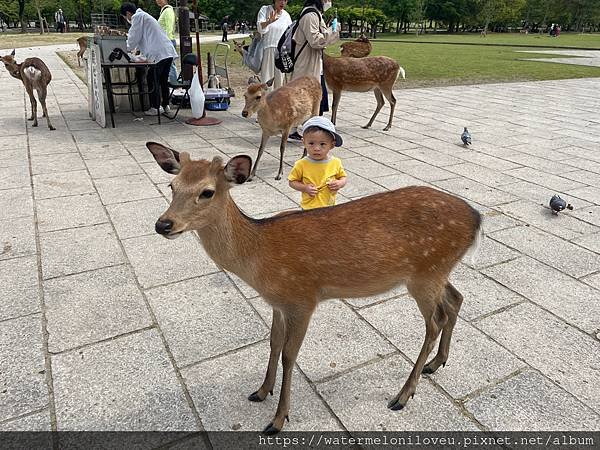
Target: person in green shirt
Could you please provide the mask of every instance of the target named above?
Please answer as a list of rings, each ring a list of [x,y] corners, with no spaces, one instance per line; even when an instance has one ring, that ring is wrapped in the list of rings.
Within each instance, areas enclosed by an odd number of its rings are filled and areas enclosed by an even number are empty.
[[[160,15],[158,20],[159,24],[177,51],[177,47],[175,37],[175,20],[176,22],[175,13],[173,7],[170,5],[168,0],[156,0],[156,4],[161,8]],[[169,72],[169,82],[175,82],[177,79],[177,68],[174,59]]]

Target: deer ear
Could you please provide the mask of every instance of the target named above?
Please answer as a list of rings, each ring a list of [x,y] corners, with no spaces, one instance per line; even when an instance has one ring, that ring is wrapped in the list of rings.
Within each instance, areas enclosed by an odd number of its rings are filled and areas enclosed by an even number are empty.
[[[266,84],[269,88],[270,87],[272,86],[274,82],[274,78],[272,78],[266,82]]]
[[[179,153],[161,144],[154,142],[147,142],[146,145],[161,168],[166,172],[175,175],[179,173],[181,169]]]
[[[12,52],[11,51],[11,56],[13,56],[14,57],[16,53],[14,48]]]
[[[236,156],[229,160],[224,169],[224,173],[226,180],[232,183],[241,184],[245,182],[249,178],[252,164],[252,160],[249,156],[245,155]]]

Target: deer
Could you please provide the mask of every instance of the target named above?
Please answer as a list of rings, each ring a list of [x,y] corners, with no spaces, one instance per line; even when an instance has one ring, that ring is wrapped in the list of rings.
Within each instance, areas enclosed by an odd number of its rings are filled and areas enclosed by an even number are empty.
[[[434,372],[447,362],[452,334],[463,299],[462,294],[449,282],[449,274],[468,251],[474,249],[482,235],[481,214],[460,198],[429,187],[413,186],[371,195],[336,206],[303,211],[287,211],[269,218],[255,219],[243,214],[230,195],[230,189],[247,181],[251,174],[252,160],[248,155],[233,156],[226,164],[219,156],[210,160],[192,160],[187,152],[178,152],[158,143],[147,141],[146,146],[163,171],[176,176],[171,180],[172,200],[168,208],[155,222],[155,231],[167,239],[174,239],[189,231],[197,233],[206,252],[220,267],[235,274],[256,290],[272,308],[272,323],[270,331],[270,352],[264,381],[247,399],[254,402],[261,402],[274,391],[278,362],[281,357],[283,374],[278,406],[273,419],[262,431],[268,435],[278,433],[289,418],[292,371],[312,316],[318,304],[327,299],[373,296],[403,283],[417,303],[426,325],[424,342],[410,374],[400,391],[387,403],[390,410],[401,410],[414,395],[421,374]],[[315,242],[312,230],[325,228],[332,238]],[[436,356],[426,363],[440,333],[441,338]]]
[[[246,118],[251,117],[256,111],[259,124],[262,130],[262,135],[257,157],[251,172],[249,181],[255,176],[257,167],[269,137],[281,133],[279,172],[274,180],[280,180],[283,172],[283,157],[288,137],[291,129],[301,124],[310,117],[318,115],[322,92],[321,84],[313,77],[300,77],[267,94],[267,90],[273,83],[273,79],[263,83],[252,83],[248,85],[247,91],[244,95],[245,103],[242,116]]]
[[[17,64],[15,58],[15,50],[13,49],[12,54],[5,56],[0,56],[0,59],[11,76],[22,81],[30,100],[32,111],[31,116],[27,120],[33,120],[33,127],[38,127],[37,112],[37,102],[32,91],[36,90],[43,110],[43,117],[46,117],[49,130],[55,130],[50,121],[46,105],[47,87],[52,78],[50,70],[42,60],[36,57],[28,58],[24,60],[22,64]]]
[[[87,37],[83,36],[84,37],[80,37],[77,39],[77,43],[79,47],[79,51],[77,53],[78,66],[81,66],[81,60],[83,60],[83,58],[84,54],[87,49]]]
[[[388,131],[392,125],[394,111],[396,103],[396,99],[393,94],[393,87],[400,74],[405,79],[405,70],[393,59],[383,56],[374,56],[361,58],[335,57],[323,53],[323,72],[327,86],[333,91],[332,122],[335,124],[342,91],[363,92],[373,90],[377,101],[377,107],[370,120],[363,128],[369,129],[385,102],[384,95],[390,104],[391,111],[387,125],[383,130]]]
[[[346,42],[340,45],[341,55],[347,57],[362,58],[367,56],[371,53],[372,47],[371,43],[367,36],[362,32],[359,37],[354,41]]]

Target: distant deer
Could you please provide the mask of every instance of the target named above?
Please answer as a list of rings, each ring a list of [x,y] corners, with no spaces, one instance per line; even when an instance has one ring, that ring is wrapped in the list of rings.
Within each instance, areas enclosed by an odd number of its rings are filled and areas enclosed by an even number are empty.
[[[237,40],[232,40],[234,47],[233,46],[233,51],[239,53],[243,60],[244,55],[247,53],[249,46],[245,44],[245,39],[240,42],[236,41]]]
[[[367,36],[362,32],[359,37],[354,41],[346,42],[340,45],[341,55],[347,57],[362,58],[367,56],[371,53],[372,47],[371,43]]]
[[[43,110],[43,117],[46,117],[49,130],[55,130],[50,121],[48,114],[46,105],[47,87],[52,78],[49,70],[45,63],[40,59],[36,57],[25,59],[22,64],[17,64],[14,58],[15,54],[15,49],[11,54],[6,56],[0,56],[0,59],[4,64],[11,76],[22,81],[29,96],[32,112],[31,117],[27,120],[33,120],[33,127],[38,127],[37,114],[37,103],[33,91],[36,90]]]
[[[257,167],[269,137],[281,134],[279,171],[275,179],[280,180],[283,172],[283,158],[289,133],[292,128],[302,124],[307,119],[318,114],[322,93],[320,82],[311,77],[301,77],[267,94],[267,88],[272,85],[273,80],[261,84],[255,83],[249,84],[245,95],[245,104],[242,113],[242,117],[250,117],[257,111],[258,122],[262,130],[262,137],[256,160],[249,177],[250,180],[255,176]]]
[[[388,123],[384,131],[391,129],[396,101],[393,92],[394,85],[400,74],[405,78],[405,71],[395,60],[384,56],[375,56],[362,58],[332,57],[323,52],[323,67],[324,75],[327,85],[333,92],[332,123],[336,123],[337,111],[342,91],[361,92],[374,91],[377,102],[376,110],[367,124],[362,128],[369,128],[385,103],[383,97],[387,98],[391,109]]]
[[[259,220],[247,217],[230,197],[229,189],[248,180],[252,164],[251,158],[245,155],[233,157],[225,166],[221,159],[192,161],[188,153],[179,153],[158,143],[148,142],[147,146],[162,169],[176,177],[171,180],[172,203],[155,224],[156,232],[172,240],[187,231],[196,231],[208,255],[222,268],[234,273],[256,290],[273,309],[270,343],[271,349],[265,378],[260,388],[249,396],[249,400],[260,402],[274,389],[280,355],[283,367],[282,387],[276,414],[264,430],[266,434],[276,433],[282,429],[290,410],[290,394],[293,368],[312,315],[318,303],[326,299],[374,296],[404,283],[416,301],[425,321],[425,339],[413,369],[401,390],[388,402],[388,409],[401,410],[414,394],[421,373],[432,373],[447,362],[451,337],[463,297],[448,280],[449,274],[480,236],[481,215],[464,201],[452,195],[427,187],[410,187],[373,195],[328,208],[294,212]],[[316,240],[311,230],[326,229],[331,239]],[[432,360],[425,364],[440,332],[441,336],[438,352]],[[402,321],[404,317],[394,317],[389,320]]]
[[[84,54],[87,49],[87,46],[88,38],[84,36],[77,39],[77,43],[79,47],[79,51],[77,52],[78,64],[80,67],[81,65],[80,61],[83,59]]]

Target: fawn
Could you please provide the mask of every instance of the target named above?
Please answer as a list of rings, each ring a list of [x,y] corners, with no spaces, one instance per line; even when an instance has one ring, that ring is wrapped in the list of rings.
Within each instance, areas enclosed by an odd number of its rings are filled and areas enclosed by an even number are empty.
[[[0,56],[0,59],[4,64],[11,76],[22,81],[29,96],[32,110],[31,117],[27,120],[33,120],[33,127],[38,127],[37,114],[37,102],[33,94],[34,89],[37,91],[39,100],[42,106],[43,113],[43,117],[46,117],[49,130],[55,130],[50,121],[46,105],[47,87],[52,78],[50,71],[44,62],[40,59],[36,57],[25,59],[22,64],[17,64],[14,58],[15,54],[15,49],[11,54],[6,56]]]
[[[318,303],[326,299],[370,296],[387,291],[400,284],[405,284],[417,303],[426,323],[425,341],[412,371],[401,390],[387,405],[392,410],[402,409],[414,394],[421,373],[432,373],[447,362],[451,337],[463,297],[448,280],[449,274],[481,234],[481,215],[460,198],[428,187],[410,187],[373,195],[332,207],[280,214],[274,217],[258,220],[247,217],[232,200],[229,191],[233,185],[244,183],[250,175],[252,159],[245,155],[235,156],[224,165],[221,158],[193,161],[187,152],[179,153],[157,143],[147,141],[146,145],[163,171],[176,175],[171,182],[173,196],[171,204],[154,225],[156,232],[172,240],[187,231],[196,231],[208,255],[223,269],[233,272],[257,291],[273,308],[270,342],[271,350],[265,378],[260,388],[249,396],[250,401],[263,401],[274,388],[279,357],[282,361],[283,374],[280,398],[274,418],[264,429],[265,434],[274,434],[281,430],[289,414],[292,371],[312,315]],[[333,238],[315,242],[311,230],[325,227]],[[426,360],[441,332],[438,354],[426,365]],[[340,258],[345,264],[335,264]]]

